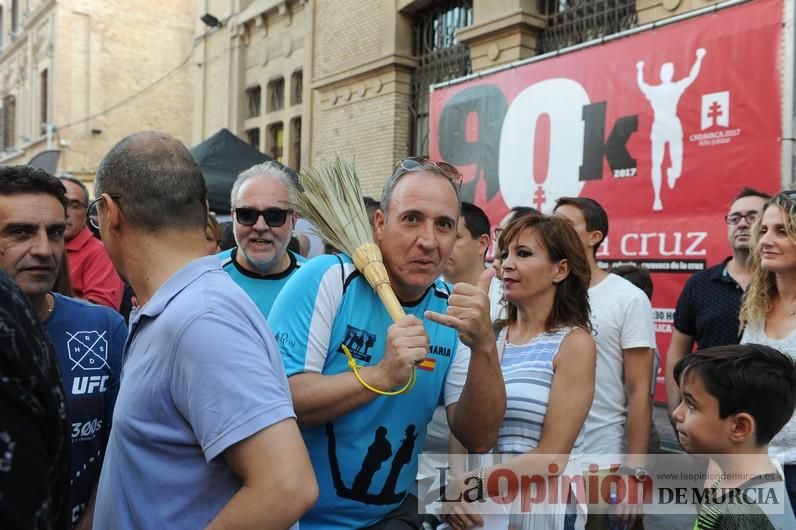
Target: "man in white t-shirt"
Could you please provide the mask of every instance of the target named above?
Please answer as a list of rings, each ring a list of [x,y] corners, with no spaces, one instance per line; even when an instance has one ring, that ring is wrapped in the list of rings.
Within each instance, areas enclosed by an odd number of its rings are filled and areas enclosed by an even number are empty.
[[[594,400],[586,422],[583,447],[583,453],[587,455],[600,454],[611,455],[626,454],[623,464],[629,473],[642,474],[648,447],[651,417],[651,375],[653,364],[653,340],[654,334],[650,301],[642,291],[623,278],[609,274],[597,267],[596,252],[608,232],[608,216],[598,202],[588,198],[565,198],[558,199],[554,213],[570,220],[584,245],[591,269],[589,296],[592,326],[597,348],[597,357]],[[598,522],[590,515],[587,529]]]

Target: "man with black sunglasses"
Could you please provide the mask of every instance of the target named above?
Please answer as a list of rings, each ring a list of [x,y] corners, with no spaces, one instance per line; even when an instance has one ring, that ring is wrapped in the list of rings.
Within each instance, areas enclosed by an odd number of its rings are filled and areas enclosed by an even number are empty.
[[[277,295],[287,280],[306,260],[300,255],[287,249],[298,215],[286,204],[295,185],[282,166],[273,162],[266,162],[247,169],[238,176],[232,188],[231,195],[233,230],[236,246],[219,254],[223,268],[231,277],[254,301],[263,314],[267,318]]]
[[[751,228],[770,195],[745,186],[736,195],[724,220],[727,226],[727,234],[732,254],[721,263],[697,273],[690,277],[679,297],[674,317],[671,341],[667,355],[665,379],[668,409],[671,416],[681,400],[679,386],[673,376],[673,368],[678,361],[693,350],[694,344],[700,349],[740,343],[739,314],[743,294],[751,279]]]

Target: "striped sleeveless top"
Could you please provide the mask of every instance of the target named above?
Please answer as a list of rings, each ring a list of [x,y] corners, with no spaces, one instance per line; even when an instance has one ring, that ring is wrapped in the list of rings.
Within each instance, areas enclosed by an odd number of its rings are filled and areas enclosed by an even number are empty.
[[[526,344],[518,345],[506,343],[506,329],[501,330],[498,341],[499,347],[503,352],[501,362],[507,397],[506,413],[500,428],[496,450],[500,453],[522,454],[535,449],[538,445],[541,438],[554,373],[553,362],[563,340],[573,328],[567,327],[555,331],[542,333]],[[583,430],[580,431],[571,453],[577,453],[582,443]]]

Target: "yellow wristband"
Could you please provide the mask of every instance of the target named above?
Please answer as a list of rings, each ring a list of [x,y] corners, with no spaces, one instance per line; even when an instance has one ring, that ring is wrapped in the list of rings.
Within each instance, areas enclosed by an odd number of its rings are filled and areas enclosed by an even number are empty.
[[[346,356],[348,361],[349,366],[353,372],[358,382],[365,388],[380,395],[389,396],[399,395],[410,391],[414,385],[416,377],[415,368],[413,367],[409,380],[402,388],[391,391],[382,391],[371,386],[366,382],[364,380],[359,373],[359,367],[356,363],[354,358],[345,344],[341,344],[341,348]]]

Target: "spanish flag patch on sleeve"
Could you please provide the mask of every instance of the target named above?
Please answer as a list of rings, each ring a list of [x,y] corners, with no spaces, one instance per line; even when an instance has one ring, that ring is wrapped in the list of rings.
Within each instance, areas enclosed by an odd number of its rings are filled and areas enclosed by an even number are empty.
[[[427,371],[434,371],[436,363],[436,359],[427,357],[418,364],[416,368]]]

